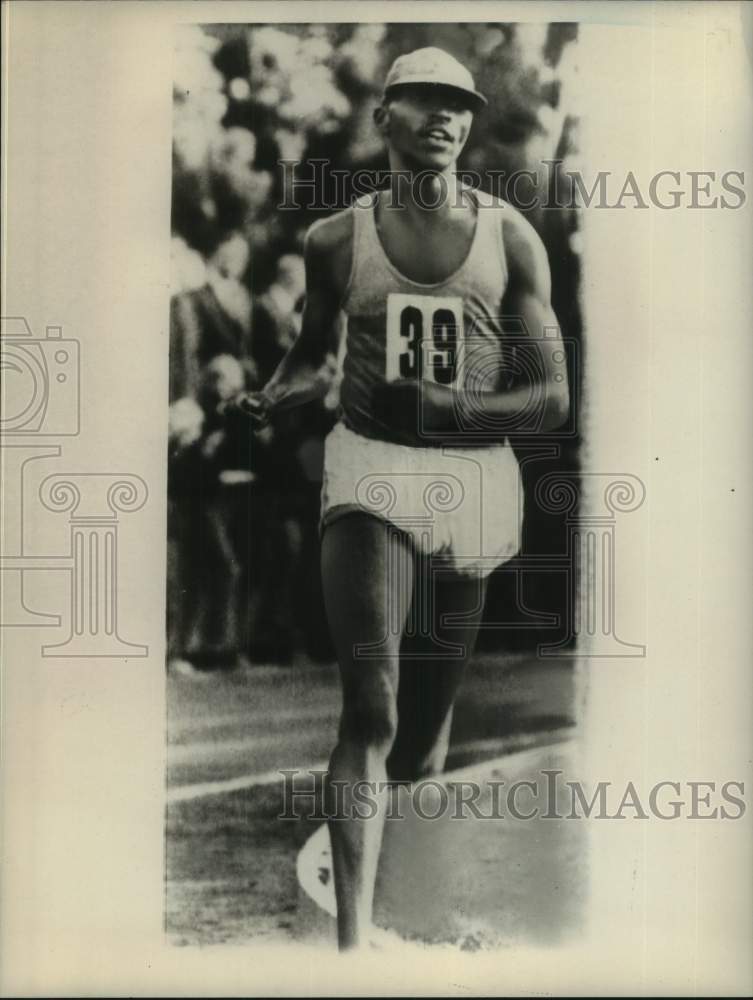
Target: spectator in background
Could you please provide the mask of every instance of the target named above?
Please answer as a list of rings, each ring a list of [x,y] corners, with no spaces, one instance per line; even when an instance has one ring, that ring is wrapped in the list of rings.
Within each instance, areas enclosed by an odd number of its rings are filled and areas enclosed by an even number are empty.
[[[303,645],[311,658],[325,660],[333,657],[323,604],[318,563],[317,523],[323,464],[323,441],[334,422],[335,401],[329,401],[329,408],[318,400],[298,410],[280,414],[256,439],[258,480],[252,517],[257,548],[252,573],[259,579],[260,591],[251,651],[252,659],[289,663],[297,645]],[[254,356],[261,383],[268,379],[300,332],[305,283],[303,258],[292,253],[279,258],[274,282],[255,303],[252,320]]]
[[[173,668],[232,666],[243,662],[245,641],[240,630],[244,552],[238,543],[237,527],[248,508],[252,478],[247,429],[238,420],[222,418],[222,404],[243,388],[257,385],[256,368],[250,353],[251,299],[242,279],[248,267],[248,245],[243,237],[235,233],[219,245],[208,263],[204,285],[175,295],[171,306],[169,512],[169,595],[168,656]]]
[[[256,384],[257,376],[250,351],[251,297],[243,279],[249,265],[249,247],[244,237],[236,233],[220,243],[208,261],[205,282],[201,287],[175,295],[171,304],[170,351],[170,402],[188,396],[196,398],[202,378],[201,368],[218,355],[226,354],[239,359],[246,369],[249,383]]]
[[[305,289],[305,274],[303,257],[295,254],[285,254],[279,258],[274,281],[256,301],[253,308],[254,354],[261,385],[268,379],[297,336],[300,329],[300,320]]]

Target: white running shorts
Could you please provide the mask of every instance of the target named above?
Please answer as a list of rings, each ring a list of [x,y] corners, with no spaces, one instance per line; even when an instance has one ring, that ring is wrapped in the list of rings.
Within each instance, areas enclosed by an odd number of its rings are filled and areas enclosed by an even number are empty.
[[[362,511],[385,520],[409,536],[418,552],[438,558],[447,568],[462,574],[484,577],[519,552],[523,512],[523,494],[519,467],[512,448],[507,443],[479,448],[413,447],[365,438],[339,422],[326,437],[321,503],[320,532],[340,517]]]

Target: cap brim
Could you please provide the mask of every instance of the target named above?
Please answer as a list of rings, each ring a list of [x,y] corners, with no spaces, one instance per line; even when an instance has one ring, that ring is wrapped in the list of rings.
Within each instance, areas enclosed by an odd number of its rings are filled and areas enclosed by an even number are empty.
[[[384,95],[386,96],[391,92],[402,88],[413,87],[435,88],[439,87],[456,92],[464,97],[470,109],[475,113],[481,110],[489,104],[486,97],[477,91],[468,89],[452,84],[423,79],[406,79],[385,88]]]

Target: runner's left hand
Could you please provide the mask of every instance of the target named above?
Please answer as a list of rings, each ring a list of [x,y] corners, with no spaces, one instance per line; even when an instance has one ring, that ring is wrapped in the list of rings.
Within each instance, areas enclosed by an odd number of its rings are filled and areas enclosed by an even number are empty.
[[[429,381],[420,381],[412,379],[399,379],[379,386],[373,391],[372,402],[375,416],[394,428],[419,433],[424,432],[431,433],[440,431],[450,423],[453,401],[453,393],[451,389]]]

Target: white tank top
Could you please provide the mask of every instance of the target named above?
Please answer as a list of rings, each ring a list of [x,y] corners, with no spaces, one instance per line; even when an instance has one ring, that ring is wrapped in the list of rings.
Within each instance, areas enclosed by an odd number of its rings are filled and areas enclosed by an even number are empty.
[[[340,389],[340,418],[350,429],[366,437],[417,446],[434,443],[415,434],[397,431],[375,418],[371,405],[371,395],[375,386],[401,377],[429,379],[444,385],[479,391],[497,389],[502,377],[502,341],[501,304],[508,280],[502,236],[502,216],[509,209],[504,202],[482,192],[472,191],[478,214],[470,250],[462,264],[445,281],[429,284],[414,282],[400,273],[387,256],[376,228],[375,209],[378,194],[365,195],[347,210],[353,213],[353,251],[351,271],[342,306],[347,321],[342,383]]]

